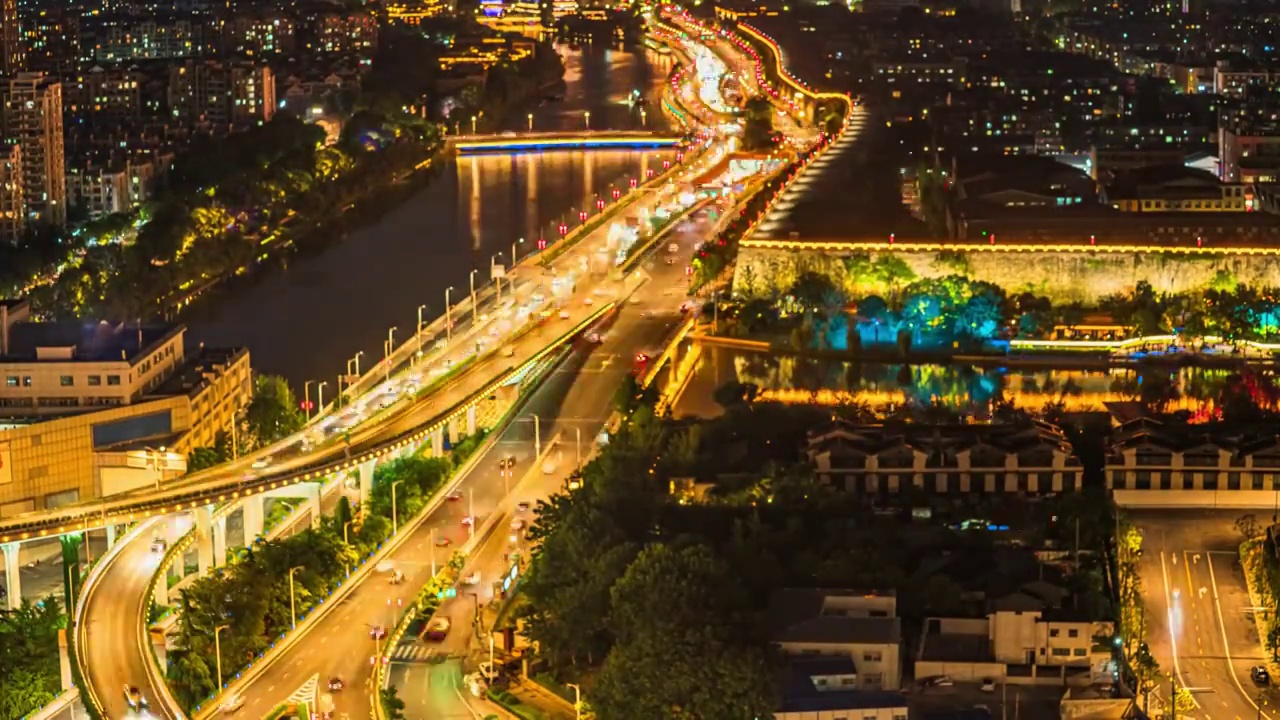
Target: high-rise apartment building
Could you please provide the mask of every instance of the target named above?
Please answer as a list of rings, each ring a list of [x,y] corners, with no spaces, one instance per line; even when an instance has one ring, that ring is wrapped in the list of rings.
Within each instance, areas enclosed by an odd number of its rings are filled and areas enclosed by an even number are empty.
[[[40,10],[24,21],[22,29],[23,45],[26,57],[26,69],[54,73],[70,72],[78,68],[81,52],[79,16],[70,9]]]
[[[275,79],[270,67],[250,63],[189,60],[182,64],[170,67],[169,103],[175,118],[181,118],[193,124],[207,126],[214,131],[221,132],[270,120],[275,110]]]
[[[4,141],[20,146],[25,216],[28,222],[63,227],[66,222],[67,212],[61,84],[41,73],[23,73],[7,80],[0,89],[0,113]]]
[[[16,244],[22,237],[25,227],[21,147],[17,145],[0,146],[0,243]]]
[[[0,75],[8,75],[18,72],[24,68],[24,56],[18,19],[17,0],[0,0]]]

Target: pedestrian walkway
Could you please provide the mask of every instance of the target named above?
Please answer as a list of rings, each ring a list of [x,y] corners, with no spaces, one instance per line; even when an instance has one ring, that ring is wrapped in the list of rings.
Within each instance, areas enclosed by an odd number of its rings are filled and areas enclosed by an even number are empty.
[[[513,683],[507,690],[523,703],[542,710],[549,720],[574,720],[576,716],[574,705],[557,695],[526,679],[521,678],[518,682]]]
[[[407,662],[440,662],[447,659],[463,659],[465,655],[444,653],[439,648],[420,644],[412,642],[403,642],[396,646],[389,656],[392,661]]]

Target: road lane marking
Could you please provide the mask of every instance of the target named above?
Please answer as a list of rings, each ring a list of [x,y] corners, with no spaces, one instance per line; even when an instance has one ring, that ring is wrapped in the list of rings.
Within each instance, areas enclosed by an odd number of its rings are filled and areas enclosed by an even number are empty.
[[[1271,720],[1270,716],[1265,713],[1245,690],[1236,673],[1225,628],[1216,578],[1216,574],[1213,568],[1211,557],[1207,557],[1206,561],[1209,571],[1214,605],[1216,610],[1219,628],[1224,644],[1224,652],[1229,674],[1240,693],[1245,699],[1257,711],[1258,717]]]

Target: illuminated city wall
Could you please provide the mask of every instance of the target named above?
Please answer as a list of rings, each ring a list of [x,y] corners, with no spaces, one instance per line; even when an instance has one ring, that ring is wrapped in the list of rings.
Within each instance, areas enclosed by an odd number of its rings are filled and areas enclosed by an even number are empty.
[[[905,262],[917,279],[959,274],[1000,286],[1010,293],[1028,291],[1049,297],[1054,303],[1079,301],[1091,305],[1107,295],[1130,292],[1139,281],[1150,281],[1157,293],[1178,293],[1203,289],[1222,271],[1229,273],[1239,282],[1256,286],[1274,286],[1280,276],[1280,252],[1275,248],[1170,253],[1138,250],[1133,252],[1093,251],[1076,249],[1011,251],[1008,247],[993,250],[983,245],[959,252],[918,249],[874,250],[866,253],[853,244],[832,244],[830,251],[802,247],[813,243],[748,241],[742,244],[735,274],[735,291],[749,295],[786,292],[800,272],[812,271],[825,274],[855,297],[870,294],[886,294],[890,289],[884,283],[857,276],[858,257],[874,259],[888,252]],[[896,281],[900,285],[915,278],[909,277]]]

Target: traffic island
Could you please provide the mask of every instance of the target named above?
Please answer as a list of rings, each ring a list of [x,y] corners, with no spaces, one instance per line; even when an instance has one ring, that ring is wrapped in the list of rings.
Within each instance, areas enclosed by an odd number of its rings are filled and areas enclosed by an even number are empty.
[[[1277,645],[1280,640],[1280,621],[1277,617],[1276,609],[1280,586],[1280,574],[1274,554],[1274,545],[1264,537],[1255,537],[1240,544],[1239,553],[1252,608],[1267,608],[1252,613],[1261,647],[1265,652],[1265,665],[1274,678],[1280,672],[1280,664],[1276,657]]]

